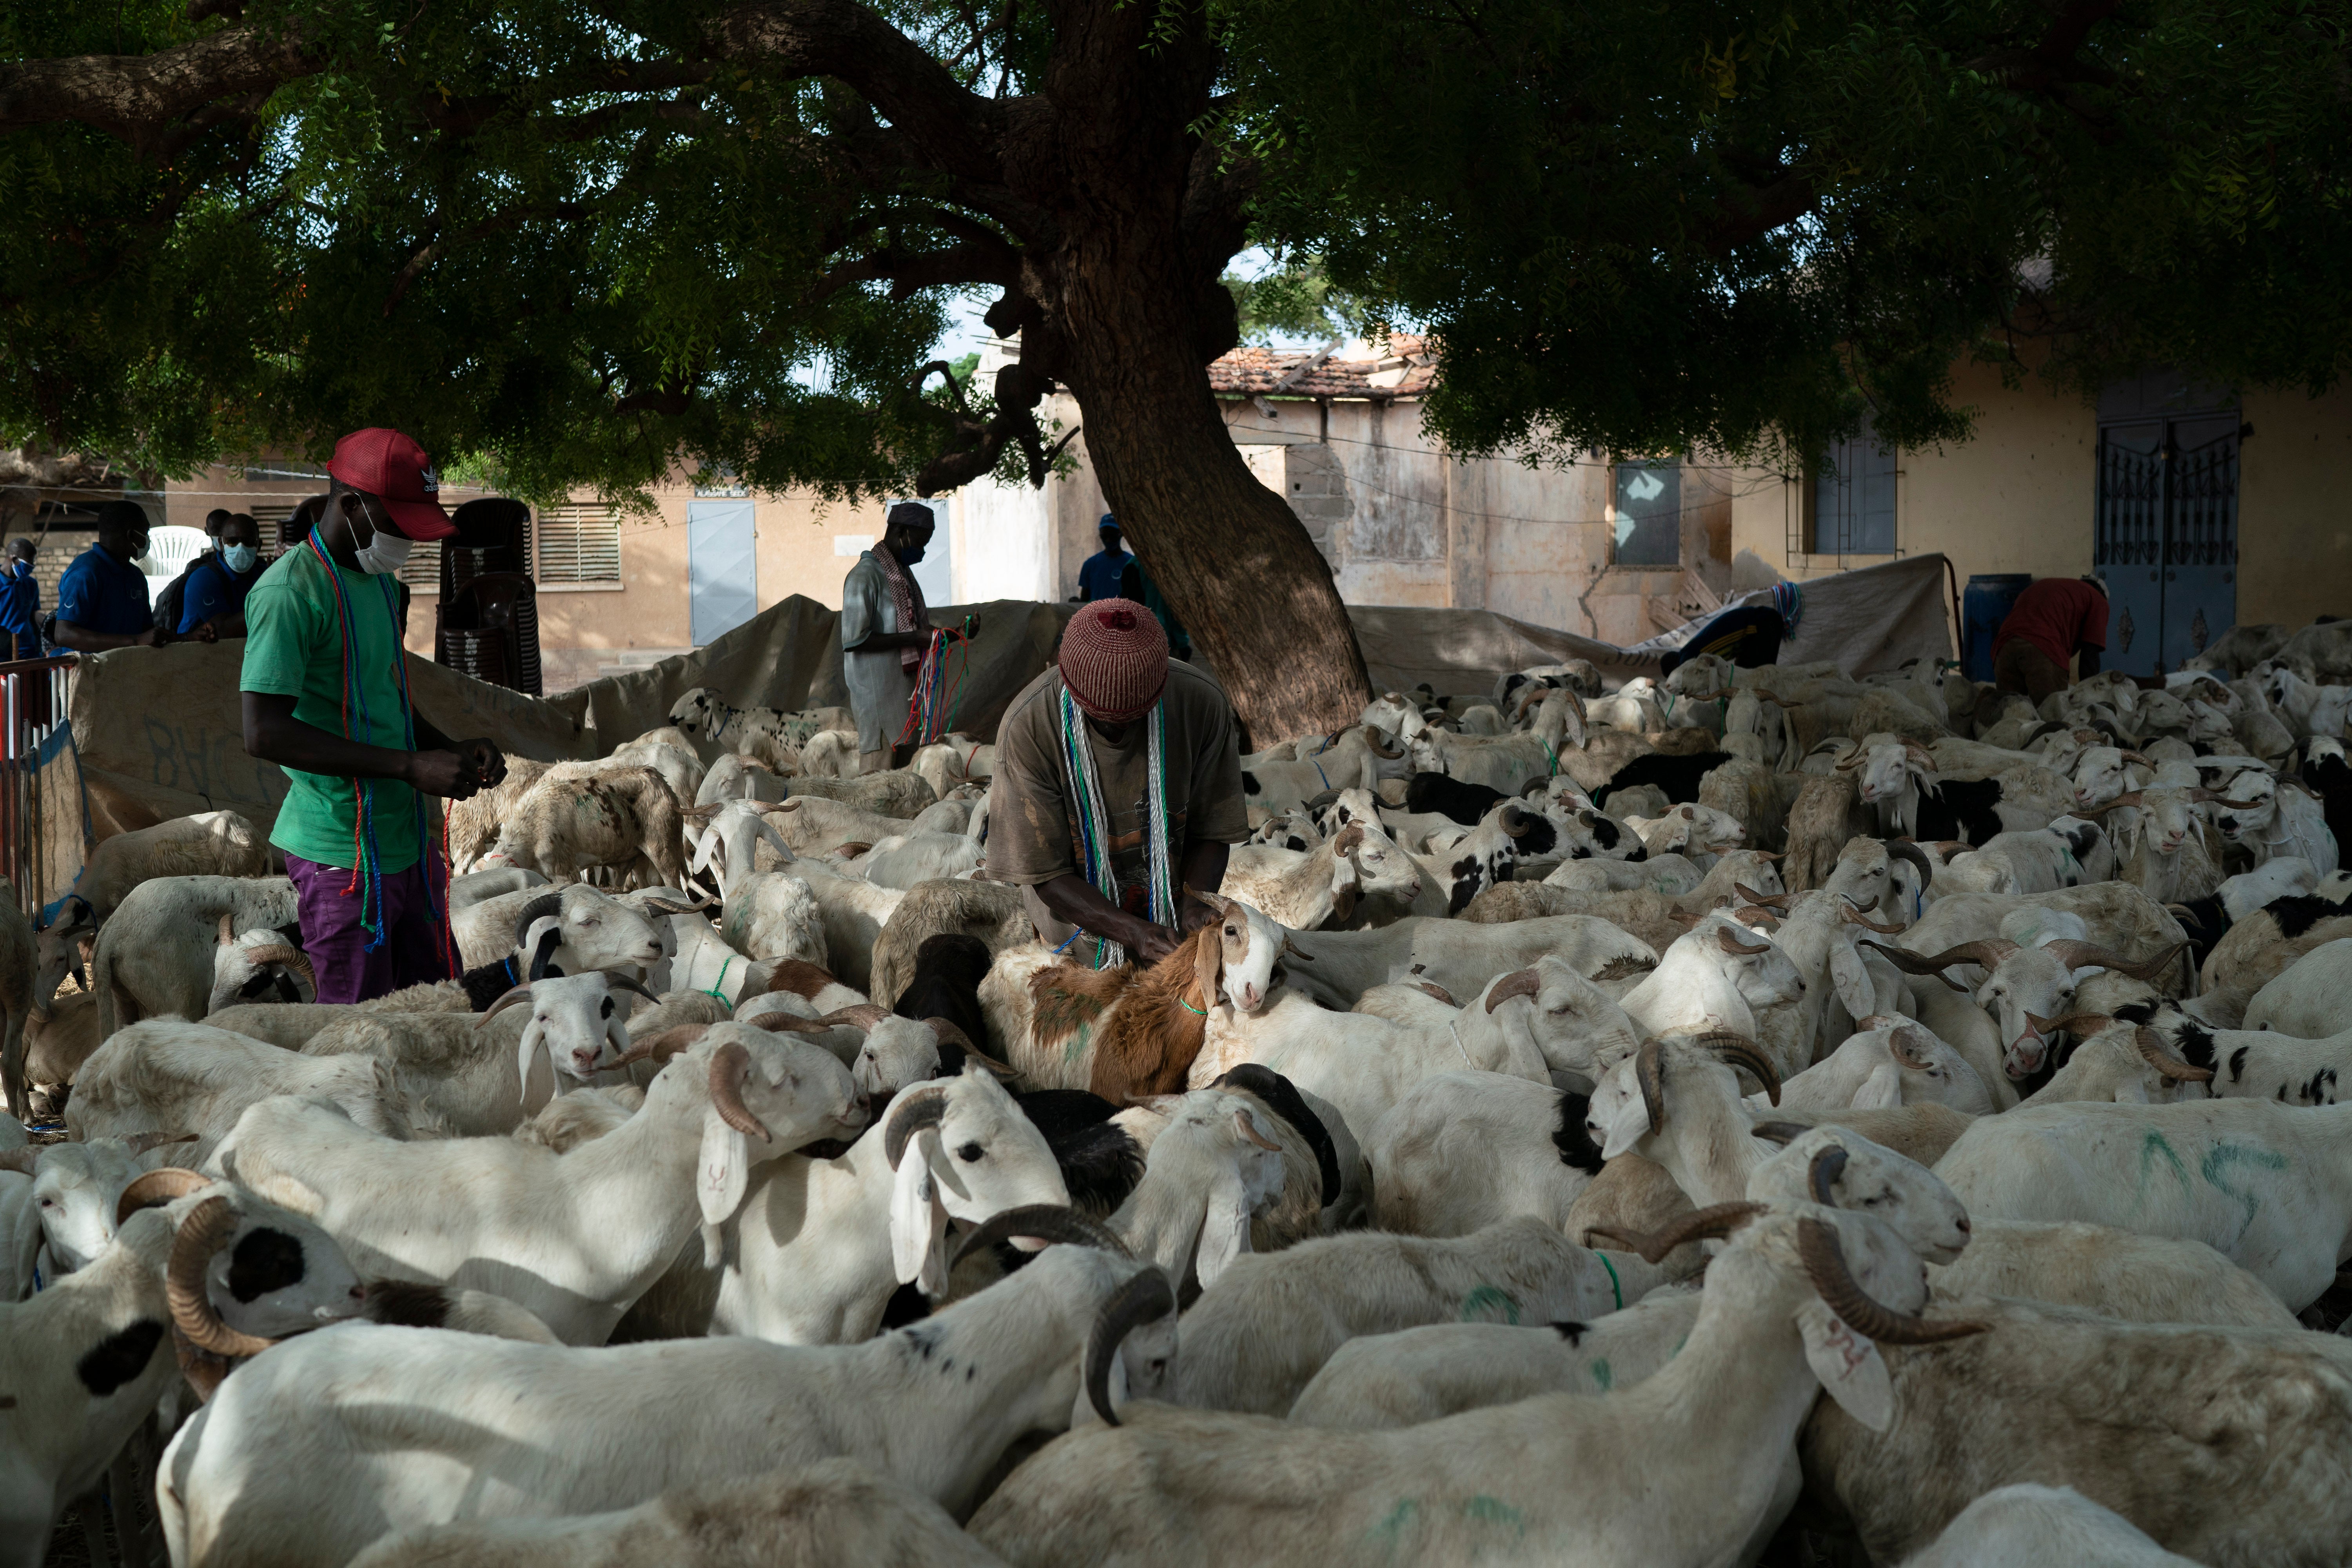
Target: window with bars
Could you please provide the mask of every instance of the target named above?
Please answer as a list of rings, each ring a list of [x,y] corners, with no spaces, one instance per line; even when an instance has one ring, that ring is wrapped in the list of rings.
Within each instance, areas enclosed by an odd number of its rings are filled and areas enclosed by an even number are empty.
[[[1833,446],[1822,460],[1809,467],[1806,491],[1806,552],[1825,554],[1891,554],[1896,551],[1896,458],[1895,453],[1879,447],[1867,423],[1860,435]]]
[[[621,581],[620,519],[617,509],[604,505],[567,505],[543,509],[536,524],[538,565],[537,581],[543,585],[598,584],[618,584]]]

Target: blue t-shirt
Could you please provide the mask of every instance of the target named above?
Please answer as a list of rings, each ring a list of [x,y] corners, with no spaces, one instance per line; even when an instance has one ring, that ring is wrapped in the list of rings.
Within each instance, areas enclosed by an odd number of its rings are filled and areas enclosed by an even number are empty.
[[[107,635],[135,636],[152,627],[152,606],[145,576],[136,567],[111,555],[102,544],[94,544],[71,563],[60,580],[58,614],[58,620]]]
[[[38,632],[39,611],[39,587],[29,566],[12,565],[0,577],[0,632],[17,637],[34,636]]]
[[[1126,551],[1106,549],[1088,558],[1081,566],[1080,574],[1081,599],[1087,602],[1120,596],[1120,581],[1124,569],[1133,557]]]
[[[206,554],[190,574],[182,592],[183,614],[176,632],[190,635],[202,623],[242,612],[247,595],[265,568],[257,563],[253,572],[242,577],[229,569],[225,561],[215,552]]]

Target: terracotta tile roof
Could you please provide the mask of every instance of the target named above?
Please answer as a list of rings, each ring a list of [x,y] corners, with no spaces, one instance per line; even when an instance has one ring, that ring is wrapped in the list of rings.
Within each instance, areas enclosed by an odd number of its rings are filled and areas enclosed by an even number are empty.
[[[1376,358],[1333,358],[1301,371],[1315,356],[1311,353],[1277,353],[1262,346],[1245,345],[1221,356],[1209,366],[1213,393],[1222,396],[1247,397],[1278,392],[1278,395],[1370,400],[1421,397],[1433,381],[1436,353],[1424,337],[1399,335],[1385,342],[1386,354]]]

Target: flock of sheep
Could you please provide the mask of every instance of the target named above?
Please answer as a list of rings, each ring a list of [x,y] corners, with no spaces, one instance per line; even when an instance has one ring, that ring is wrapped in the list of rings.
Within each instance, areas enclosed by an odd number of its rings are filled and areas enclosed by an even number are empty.
[[[453,929],[467,974],[352,1007],[313,1005],[291,891],[251,824],[221,811],[109,838],[44,929],[0,917],[9,1110],[64,1121],[62,1142],[0,1117],[0,1568],[38,1564],[75,1500],[95,1551],[102,1490],[123,1562],[202,1568],[585,1565],[1528,1563],[2309,1564],[2352,1563],[2352,1356],[2336,1270],[2352,1252],[2352,879],[2342,870],[2352,622],[2238,631],[2158,689],[2106,674],[2033,705],[1927,666],[1853,679],[1826,666],[1738,670],[1707,657],[1607,693],[1589,665],[1526,669],[1474,696],[1387,693],[1353,726],[1243,758],[1252,824],[1201,929],[1158,965],[1093,972],[1058,963],[984,864],[992,746],[955,736],[898,772],[858,777],[846,713],[738,710],[698,689],[656,730],[594,763],[515,763],[505,785],[451,810]]]

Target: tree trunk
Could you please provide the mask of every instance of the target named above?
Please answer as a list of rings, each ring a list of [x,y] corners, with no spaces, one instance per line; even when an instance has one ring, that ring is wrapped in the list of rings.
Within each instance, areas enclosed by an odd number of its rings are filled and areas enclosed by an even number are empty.
[[[1203,29],[1181,44],[1153,45],[1147,37],[1152,8],[1100,0],[1065,7],[1045,98],[1056,110],[1013,132],[1005,163],[1026,195],[1052,214],[1053,240],[1024,263],[1024,290],[1039,308],[1024,325],[1023,363],[1070,385],[1082,409],[1084,441],[1112,509],[1143,563],[1225,686],[1255,745],[1352,723],[1370,696],[1367,672],[1328,564],[1282,497],[1260,483],[1242,458],[1208,386],[1206,363],[1237,342],[1234,305],[1220,275],[1245,238],[1246,191],[1218,173],[1220,153],[1196,134],[1218,67]]]

